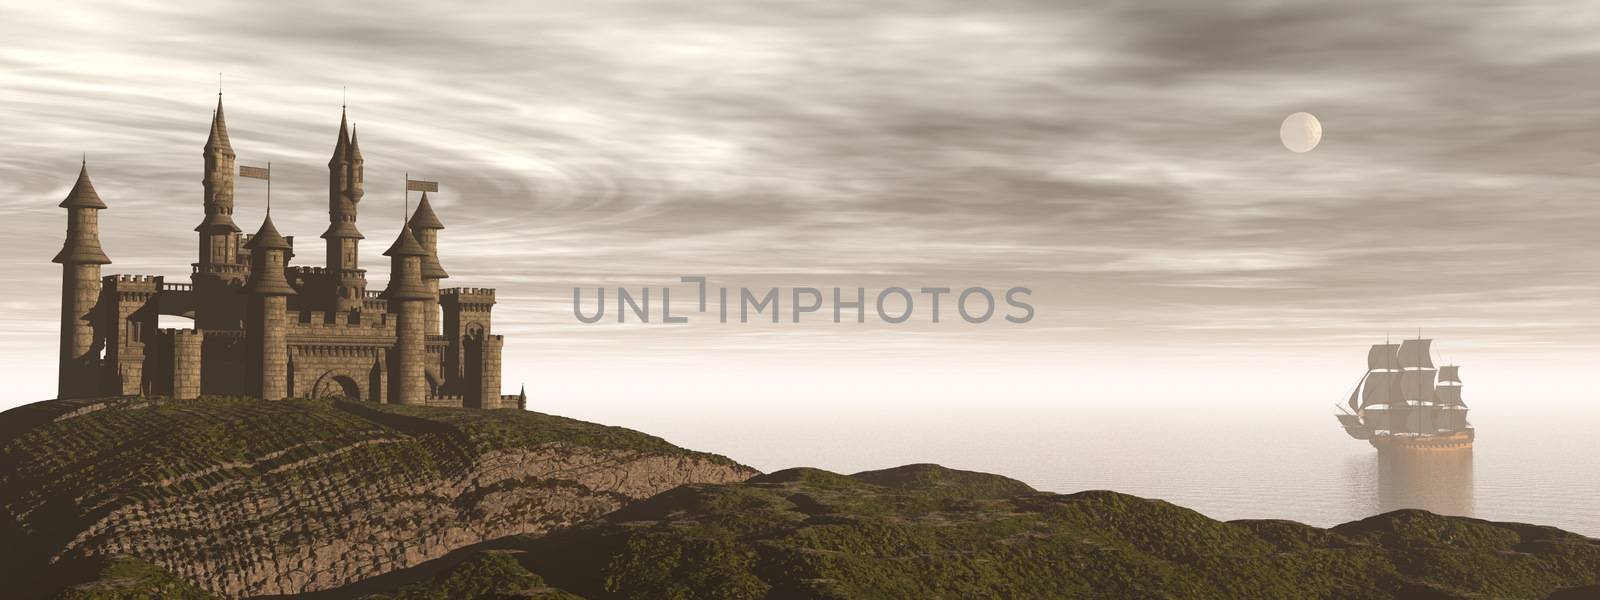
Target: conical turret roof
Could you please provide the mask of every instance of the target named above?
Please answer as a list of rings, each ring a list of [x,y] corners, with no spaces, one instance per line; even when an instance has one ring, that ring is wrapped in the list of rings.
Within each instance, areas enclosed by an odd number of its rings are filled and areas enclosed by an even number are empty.
[[[356,129],[352,126],[350,137],[349,155],[348,158],[351,162],[360,161],[364,162],[361,151],[359,147],[358,136]]]
[[[413,229],[444,229],[445,227],[439,219],[431,206],[428,193],[424,190],[417,208],[413,213],[410,219],[410,224]]]
[[[422,257],[421,270],[421,276],[425,279],[440,279],[449,278],[448,272],[443,269],[435,253],[430,253]]]
[[[257,233],[244,246],[249,249],[268,249],[289,250],[293,248],[284,237],[277,231],[268,213]]]
[[[218,213],[206,215],[201,224],[197,225],[194,230],[198,232],[220,227],[224,228],[236,233],[241,231],[229,215]]]
[[[104,209],[108,208],[98,195],[88,174],[85,160],[81,167],[77,181],[67,196],[58,206],[65,208],[83,208]]]
[[[99,243],[97,227],[81,225],[78,217],[69,218],[68,235],[61,250],[51,261],[61,264],[109,264],[113,262],[106,256]],[[79,176],[73,188],[59,206],[70,209],[79,209],[83,208],[99,210],[108,208],[97,194],[88,175],[85,160],[81,167]]]
[[[354,223],[341,219],[331,222],[326,231],[322,233],[320,237],[324,239],[344,238],[351,239],[364,239],[364,235],[359,231]]]
[[[215,110],[208,139],[205,147],[208,152],[219,152],[225,155],[234,156],[226,127],[221,96],[219,92],[217,106]]]
[[[283,265],[273,268],[266,268],[265,260],[262,252],[268,250],[289,250],[293,247],[277,230],[272,221],[269,212],[258,231],[245,246],[256,254],[255,259],[256,263],[250,274],[249,292],[253,294],[276,296],[296,295],[295,289],[286,281]]]
[[[330,166],[343,162],[347,159],[349,148],[349,139],[346,114],[342,108],[341,113],[341,120],[334,153],[330,160]]]
[[[399,235],[394,243],[382,254],[385,256],[426,256],[429,254],[420,244],[412,233],[410,227],[402,227]]]
[[[427,300],[432,297],[430,290],[421,282],[420,269],[411,267],[409,258],[415,256],[419,261],[427,256],[427,252],[416,240],[409,227],[402,225],[400,234],[394,243],[383,255],[391,257],[392,265],[389,284],[384,295],[391,303],[403,301]]]

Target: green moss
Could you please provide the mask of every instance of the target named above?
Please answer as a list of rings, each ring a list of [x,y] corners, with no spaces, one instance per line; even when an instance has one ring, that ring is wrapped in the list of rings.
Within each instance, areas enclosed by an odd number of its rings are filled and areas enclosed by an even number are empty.
[[[548,588],[540,577],[527,571],[507,552],[483,552],[429,580],[404,586],[395,592],[366,596],[364,600],[488,600],[521,593],[518,597],[534,597],[558,600],[579,598],[565,592]]]
[[[1009,598],[1349,598],[1442,597],[1541,598],[1559,588],[1593,584],[1600,575],[1600,542],[1549,529],[1401,511],[1330,531],[1287,521],[1219,522],[1169,503],[1102,491],[1065,495],[1039,493],[1006,478],[922,464],[846,477],[814,469],[790,469],[736,484],[684,486],[560,535],[521,541],[530,568],[558,586],[588,598]]]
[[[191,584],[156,566],[142,560],[126,557],[117,557],[103,561],[91,580],[66,589],[55,596],[56,600],[219,600],[217,596],[199,590]]]

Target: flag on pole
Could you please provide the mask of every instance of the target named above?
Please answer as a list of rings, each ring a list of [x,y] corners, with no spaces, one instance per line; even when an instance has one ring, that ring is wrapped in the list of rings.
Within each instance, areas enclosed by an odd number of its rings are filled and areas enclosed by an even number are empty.
[[[239,167],[239,177],[270,180],[270,167],[256,167],[241,165]]]
[[[406,191],[412,191],[431,192],[438,193],[438,182],[434,181],[416,180],[412,180],[408,178],[406,182]]]

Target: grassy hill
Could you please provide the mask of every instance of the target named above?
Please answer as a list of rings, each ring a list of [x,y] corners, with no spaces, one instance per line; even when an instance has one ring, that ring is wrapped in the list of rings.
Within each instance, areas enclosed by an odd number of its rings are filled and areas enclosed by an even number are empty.
[[[411,407],[332,400],[261,401],[241,398],[166,399],[116,398],[99,400],[41,402],[0,413],[0,577],[12,586],[7,596],[34,595],[108,571],[104,557],[127,557],[138,561],[112,561],[110,572],[146,562],[208,592],[231,596],[292,593],[336,587],[426,562],[464,546],[514,534],[536,534],[591,519],[683,483],[739,481],[757,473],[722,457],[688,451],[643,433],[530,412]]]
[[[791,598],[1104,598],[1551,599],[1600,597],[1600,541],[1551,528],[1400,511],[1326,529],[1273,520],[1221,522],[1165,502],[1102,491],[1044,494],[1012,479],[922,464],[848,475],[801,467],[761,476],[724,458],[687,451],[645,434],[534,413],[387,406],[341,401],[269,401],[211,398],[184,402],[143,399],[41,403],[0,414],[0,559],[8,597],[47,596],[68,600],[163,598],[277,597],[388,600]]]
[[[1421,511],[1399,511],[1328,529],[1272,520],[1220,522],[1166,502],[1101,491],[1062,495],[1035,492],[1016,480],[925,464],[846,476],[813,469],[792,469],[733,484],[681,486],[591,523],[543,537],[522,536],[490,544],[496,550],[470,555],[469,565],[373,598],[425,598],[442,581],[486,572],[477,561],[499,561],[495,577],[477,577],[485,592],[451,598],[579,597],[590,598],[913,598],[1382,599],[1595,598],[1600,590],[1600,541],[1546,527],[1439,516]]]

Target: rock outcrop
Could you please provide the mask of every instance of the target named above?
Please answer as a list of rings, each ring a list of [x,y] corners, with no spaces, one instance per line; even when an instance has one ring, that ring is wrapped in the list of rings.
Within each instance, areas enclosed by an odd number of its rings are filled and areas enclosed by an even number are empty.
[[[138,558],[222,597],[289,594],[333,588],[423,563],[465,546],[510,535],[536,535],[599,517],[627,504],[687,483],[739,482],[759,473],[719,456],[688,451],[638,432],[535,413],[383,405],[335,400],[264,401],[233,398],[183,400],[120,398],[90,401],[46,401],[0,413],[0,573],[16,595],[45,594],[112,556]]]

